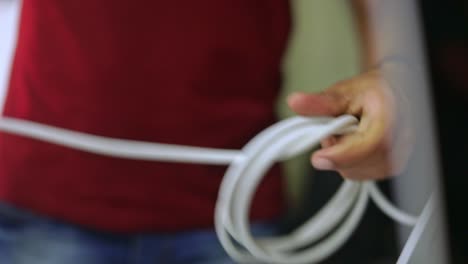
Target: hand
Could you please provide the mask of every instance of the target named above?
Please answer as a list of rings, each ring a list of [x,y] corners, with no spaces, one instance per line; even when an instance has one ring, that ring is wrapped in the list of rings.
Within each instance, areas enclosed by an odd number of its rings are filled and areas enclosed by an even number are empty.
[[[397,162],[393,157],[392,150],[396,145],[405,147],[409,145],[409,134],[399,135],[396,130],[396,97],[394,92],[379,70],[373,70],[338,83],[330,87],[320,94],[294,93],[288,97],[288,104],[291,109],[300,115],[311,116],[336,116],[344,114],[352,114],[360,119],[357,131],[347,135],[330,137],[322,141],[322,148],[314,153],[310,159],[315,168],[323,170],[336,170],[345,178],[356,180],[379,179],[385,178],[401,171],[409,155],[408,149],[399,152]]]

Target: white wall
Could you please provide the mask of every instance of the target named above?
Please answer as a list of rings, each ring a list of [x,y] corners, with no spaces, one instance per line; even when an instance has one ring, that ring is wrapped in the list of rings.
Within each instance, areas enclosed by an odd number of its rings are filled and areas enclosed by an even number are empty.
[[[17,25],[20,1],[18,0],[0,0],[0,109],[3,109],[3,104],[10,70],[10,66],[14,48],[16,36],[16,29]]]

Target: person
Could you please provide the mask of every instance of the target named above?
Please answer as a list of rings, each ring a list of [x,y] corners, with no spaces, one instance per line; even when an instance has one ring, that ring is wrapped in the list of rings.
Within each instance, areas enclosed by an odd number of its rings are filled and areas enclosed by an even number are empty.
[[[241,148],[250,138],[275,121],[274,103],[281,84],[281,64],[291,27],[288,0],[254,1],[105,1],[39,1],[23,0],[18,38],[3,115],[24,119],[73,130],[109,137],[215,148]],[[1,132],[0,139],[0,245],[1,264],[104,263],[231,263],[218,243],[212,227],[213,211],[218,189],[225,167],[130,160],[101,156]],[[289,106],[300,115],[331,115],[352,114],[361,118],[357,133],[324,140],[322,149],[312,155],[312,165],[318,169],[337,170],[343,177],[351,179],[380,179],[393,174],[395,168],[387,151],[394,139],[394,112],[396,97],[379,67],[368,68],[364,73],[336,84],[319,94],[295,93],[288,98]],[[274,223],[284,208],[280,170],[277,165],[261,185],[255,199],[251,215],[256,233],[271,234],[275,232]],[[353,1],[360,18],[368,65],[376,65],[371,57],[373,51],[365,28],[366,1]]]

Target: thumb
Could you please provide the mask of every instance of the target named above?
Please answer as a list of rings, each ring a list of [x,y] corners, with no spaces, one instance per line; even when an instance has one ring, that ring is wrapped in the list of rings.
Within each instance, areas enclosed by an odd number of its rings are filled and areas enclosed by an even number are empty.
[[[295,112],[300,115],[315,115],[334,116],[342,114],[346,112],[347,105],[343,98],[341,97],[326,93],[310,93],[296,92],[289,95],[287,99],[288,106]]]

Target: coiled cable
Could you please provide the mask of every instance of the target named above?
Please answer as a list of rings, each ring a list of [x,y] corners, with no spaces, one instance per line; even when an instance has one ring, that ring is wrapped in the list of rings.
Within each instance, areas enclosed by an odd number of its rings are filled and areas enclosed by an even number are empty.
[[[352,132],[355,128],[358,121],[354,116],[344,115],[336,118],[320,117],[293,117],[279,122],[269,127],[257,135],[240,150],[204,148],[109,138],[64,129],[24,120],[6,117],[0,118],[0,130],[9,133],[101,155],[123,158],[155,161],[206,164],[229,165],[221,184],[215,209],[215,230],[221,244],[233,259],[241,263],[317,263],[329,256],[345,243],[356,227],[362,217],[369,199],[373,200],[382,211],[399,223],[411,226],[416,224],[417,218],[398,209],[387,200],[373,181],[361,182],[345,180],[333,197],[317,214],[293,232],[285,236],[270,238],[254,238],[249,229],[248,215],[254,194],[266,171],[276,162],[287,159],[310,150],[328,136]],[[312,243],[316,244],[304,250],[298,250]]]

